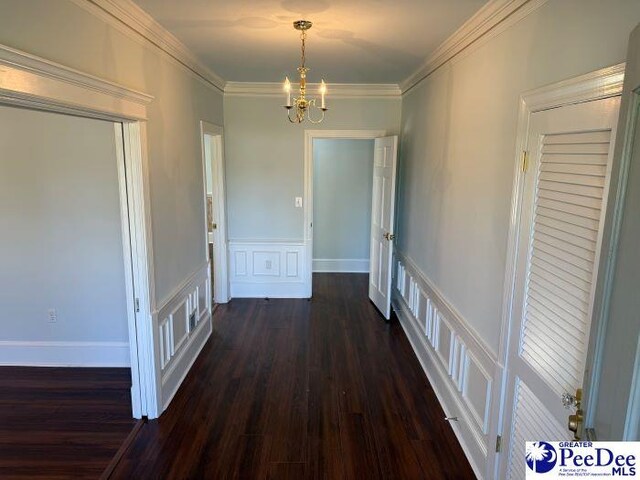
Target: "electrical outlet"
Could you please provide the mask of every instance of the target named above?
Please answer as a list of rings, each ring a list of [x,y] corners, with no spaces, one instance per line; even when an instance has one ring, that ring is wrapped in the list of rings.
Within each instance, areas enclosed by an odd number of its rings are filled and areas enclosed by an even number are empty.
[[[267,270],[271,270],[272,266],[272,261],[270,260],[266,260],[265,263],[265,267]]]
[[[196,324],[196,313],[195,311],[191,313],[189,317],[189,330],[191,331],[195,328]]]
[[[302,197],[295,197],[295,207],[298,208],[302,208],[303,204],[303,200]]]
[[[48,322],[51,323],[56,323],[57,321],[57,313],[56,309],[52,308],[48,310]]]

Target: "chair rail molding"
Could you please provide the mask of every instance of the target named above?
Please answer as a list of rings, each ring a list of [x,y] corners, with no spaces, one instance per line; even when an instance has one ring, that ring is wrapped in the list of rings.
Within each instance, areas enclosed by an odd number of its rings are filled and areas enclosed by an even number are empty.
[[[500,33],[519,21],[545,4],[549,0],[491,0],[486,4],[428,56],[424,63],[412,74],[400,83],[400,90],[405,94],[439,68],[471,46],[475,44],[481,39],[486,40]]]
[[[189,71],[206,85],[223,93],[225,85],[225,80],[201,62],[180,40],[167,30],[151,16],[131,0],[70,0],[75,4],[136,40],[143,39],[145,43],[157,48],[165,53],[180,65]]]

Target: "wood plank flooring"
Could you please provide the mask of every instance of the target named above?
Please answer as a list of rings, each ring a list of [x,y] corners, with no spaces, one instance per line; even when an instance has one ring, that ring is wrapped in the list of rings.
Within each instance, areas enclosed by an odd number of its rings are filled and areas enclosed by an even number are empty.
[[[387,325],[367,299],[367,276],[358,274],[314,274],[314,300],[269,300],[237,299],[216,309],[213,334],[168,410],[159,420],[146,423],[111,477],[121,479],[193,479],[460,479],[475,478],[426,378],[397,320]]]
[[[96,368],[46,368],[0,367],[0,479],[98,479],[136,423],[131,414],[130,388],[131,382],[130,369]]]

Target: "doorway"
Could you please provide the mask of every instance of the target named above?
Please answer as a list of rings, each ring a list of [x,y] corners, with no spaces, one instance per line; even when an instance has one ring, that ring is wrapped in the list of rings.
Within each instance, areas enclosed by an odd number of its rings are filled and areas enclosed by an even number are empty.
[[[314,139],[313,146],[313,208],[313,273],[369,273],[369,266],[373,172],[374,139],[327,139]]]
[[[305,289],[310,299],[312,295],[312,277],[314,269],[314,255],[322,255],[322,245],[314,250],[314,168],[316,140],[366,140],[373,141],[371,188],[371,208],[369,216],[369,297],[384,317],[389,321],[391,313],[391,292],[392,264],[395,223],[395,202],[398,137],[394,136],[385,136],[386,132],[377,131],[307,130],[305,134],[304,159],[304,197],[306,201],[304,206],[305,264]],[[334,209],[348,210],[351,206],[349,192],[353,189],[347,185],[342,185],[343,191],[333,191],[333,195],[342,197],[341,204],[332,201],[326,202],[332,204]],[[324,242],[334,249],[332,233],[320,232],[318,239],[329,238]],[[328,150],[327,158],[335,157],[335,147],[328,149],[325,144],[318,143],[321,151]],[[344,243],[350,243],[353,239],[347,237],[339,239]],[[323,203],[318,211],[327,210],[327,205]],[[316,262],[316,270],[320,269],[323,262]],[[330,187],[323,197],[331,195]],[[322,175],[322,165],[317,172]]]
[[[201,125],[202,139],[204,188],[205,210],[206,254],[208,259],[211,290],[210,293],[212,305],[225,303],[229,302],[228,263],[226,227],[226,201],[225,192],[223,127],[202,121]]]

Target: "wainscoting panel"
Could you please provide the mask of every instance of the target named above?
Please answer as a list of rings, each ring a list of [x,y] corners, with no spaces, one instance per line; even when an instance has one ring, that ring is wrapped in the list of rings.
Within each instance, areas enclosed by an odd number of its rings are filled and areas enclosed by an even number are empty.
[[[160,363],[162,386],[162,402],[163,408],[167,407],[212,331],[211,318],[211,289],[209,275],[209,265],[205,264],[187,280],[154,315],[154,320],[158,328],[158,334],[160,354]]]
[[[496,427],[492,429],[490,425],[497,425],[497,408],[499,400],[502,369],[494,352],[488,349],[467,323],[448,303],[431,284],[411,260],[396,251],[394,306],[400,322],[442,405],[447,417],[457,417],[451,424],[478,478],[492,478]]]
[[[278,298],[305,298],[304,269],[305,247],[304,243],[284,242],[265,242],[229,241],[230,273],[230,293],[232,298],[259,298],[263,297]]]

